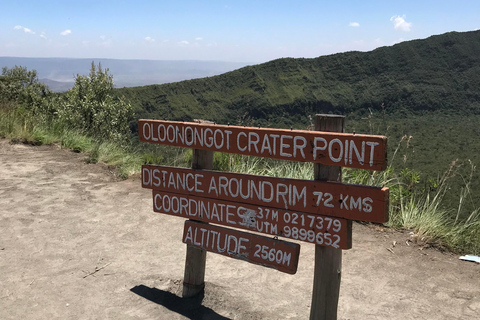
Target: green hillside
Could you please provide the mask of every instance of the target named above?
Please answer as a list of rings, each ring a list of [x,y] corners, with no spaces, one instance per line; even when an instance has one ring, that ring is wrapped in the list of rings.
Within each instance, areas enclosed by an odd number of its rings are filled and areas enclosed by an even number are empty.
[[[480,106],[480,31],[461,33],[453,32],[421,40],[409,41],[389,47],[383,47],[370,52],[350,52],[309,59],[284,58],[258,65],[246,67],[218,76],[161,85],[119,89],[118,93],[131,101],[139,118],[162,118],[180,120],[189,120],[200,117],[223,123],[236,123],[249,118],[255,119],[256,124],[282,126],[299,125],[307,122],[307,116],[319,112],[331,112],[344,114],[365,115],[370,110],[381,110],[382,104],[388,114],[395,113],[437,111],[467,114],[478,113]]]
[[[168,84],[119,89],[117,93],[131,102],[138,118],[181,120],[206,119],[220,123],[305,128],[309,123],[308,117],[316,113],[333,113],[347,115],[347,130],[362,133],[385,134],[389,139],[389,156],[391,160],[395,150],[404,135],[411,138],[403,141],[394,162],[397,168],[407,167],[421,172],[422,180],[419,184],[439,177],[458,158],[464,165],[456,175],[453,191],[448,194],[454,205],[458,200],[460,190],[469,172],[468,159],[480,165],[480,30],[462,33],[452,32],[422,40],[404,42],[393,46],[379,48],[370,52],[350,52],[309,59],[284,58],[253,66],[246,67],[217,76]],[[480,191],[480,180],[477,174],[471,187],[477,195]],[[132,121],[131,130],[136,131],[136,121]]]

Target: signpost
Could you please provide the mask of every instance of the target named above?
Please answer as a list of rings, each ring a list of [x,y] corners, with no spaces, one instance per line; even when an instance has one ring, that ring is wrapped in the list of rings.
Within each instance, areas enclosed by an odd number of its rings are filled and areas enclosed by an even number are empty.
[[[193,148],[193,158],[192,169],[149,165],[142,166],[142,187],[152,189],[153,211],[190,219],[186,221],[182,241],[187,244],[183,296],[191,297],[203,290],[207,251],[261,265],[292,274],[297,270],[300,245],[280,240],[276,237],[282,237],[315,244],[315,270],[310,319],[336,319],[341,273],[342,249],[352,248],[352,220],[382,223],[388,221],[389,189],[341,183],[341,166],[371,170],[384,170],[387,165],[387,141],[385,136],[363,135],[343,133],[344,116],[316,115],[315,131],[258,128],[218,125],[208,122],[181,122],[154,120],[139,120],[139,139],[145,142]],[[314,181],[213,171],[213,155],[215,151],[287,160],[315,163]],[[222,227],[213,224],[256,232],[272,236],[273,238]]]
[[[341,279],[342,259],[342,254],[341,250],[315,245],[314,276],[312,294],[312,301],[310,313],[310,320],[324,320],[337,319],[337,311]],[[318,130],[333,132],[343,132],[345,117],[341,116],[317,115],[315,118],[315,129]],[[314,167],[314,180],[342,182],[342,174],[341,167],[335,167],[316,164]]]
[[[206,250],[192,245],[187,245],[183,288],[182,297],[192,297],[204,290],[204,282],[206,263]],[[192,169],[213,169],[213,151],[194,149],[192,153]]]

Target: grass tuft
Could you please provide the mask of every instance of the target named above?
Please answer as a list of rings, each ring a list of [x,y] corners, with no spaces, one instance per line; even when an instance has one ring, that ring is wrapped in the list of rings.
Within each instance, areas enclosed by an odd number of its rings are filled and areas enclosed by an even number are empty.
[[[60,140],[62,147],[70,149],[75,152],[90,152],[94,147],[94,143],[93,139],[75,131],[66,130],[63,133]]]
[[[145,163],[142,155],[134,151],[128,150],[116,143],[112,142],[102,142],[94,145],[86,161],[92,163],[102,162],[111,165],[116,166],[118,169],[119,176],[124,179],[135,173],[140,171],[141,165]]]

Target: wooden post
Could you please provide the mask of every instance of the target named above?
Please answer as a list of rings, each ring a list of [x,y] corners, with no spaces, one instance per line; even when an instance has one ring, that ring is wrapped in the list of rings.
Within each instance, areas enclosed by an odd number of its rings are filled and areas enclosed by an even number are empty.
[[[205,268],[206,264],[206,251],[190,245],[187,245],[184,279],[182,297],[187,298],[192,297],[202,292],[204,289]],[[213,156],[214,152],[205,150],[193,149],[192,169],[213,169]]]
[[[316,245],[315,248],[314,276],[310,320],[333,320],[337,319],[337,311],[340,287],[341,275],[342,250],[324,246]],[[320,114],[315,116],[315,130],[319,131],[340,132],[344,132],[344,125],[345,117],[337,115],[328,115]],[[314,180],[335,181],[341,182],[341,167],[316,164],[314,166]]]

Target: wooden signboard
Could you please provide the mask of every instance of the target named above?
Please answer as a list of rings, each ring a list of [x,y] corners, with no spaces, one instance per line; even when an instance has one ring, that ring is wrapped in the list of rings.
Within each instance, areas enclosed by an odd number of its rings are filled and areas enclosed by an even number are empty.
[[[156,212],[204,222],[211,223],[273,235],[339,249],[350,249],[352,245],[352,223],[348,220],[318,215],[295,212],[272,208],[255,206],[247,203],[238,203],[222,200],[205,198],[189,195],[153,190],[153,210]]]
[[[371,170],[384,170],[387,166],[387,138],[383,136],[349,134],[343,133],[345,117],[333,115],[315,115],[315,131],[258,128],[218,125],[206,122],[193,123],[156,120],[139,120],[139,139],[144,142],[191,148],[193,153],[192,169],[149,165],[142,166],[142,187],[152,189],[154,211],[187,219],[182,240],[187,246],[183,292],[183,297],[191,297],[203,291],[207,251],[265,266],[294,275],[297,269],[300,245],[278,240],[276,236],[315,244],[315,270],[310,319],[328,320],[337,318],[337,311],[341,274],[342,249],[349,249],[352,245],[352,220],[383,223],[388,221],[389,189],[341,183],[341,166]],[[314,163],[314,180],[302,180],[213,171],[213,155],[214,151],[270,158]],[[271,238],[213,225],[209,223],[247,230],[275,236]]]
[[[387,165],[387,138],[383,136],[350,134],[315,131],[244,127],[197,123],[154,120],[139,120],[139,141],[168,145],[198,149],[296,161],[321,163],[327,165],[349,167],[370,170],[385,170]]]
[[[388,205],[389,189],[385,188],[329,182],[269,177],[252,175],[203,170],[199,170],[162,166],[144,165],[142,169],[142,187],[159,191],[195,195],[201,197],[255,205],[282,209],[297,212],[301,212],[354,220],[382,223],[388,221]]]
[[[183,242],[189,245],[193,245],[208,251],[224,255],[229,257],[246,261],[251,263],[273,268],[279,271],[291,274],[295,274],[297,270],[298,261],[300,249],[300,245],[293,243],[269,238],[262,236],[235,230],[187,220],[184,227]]]

